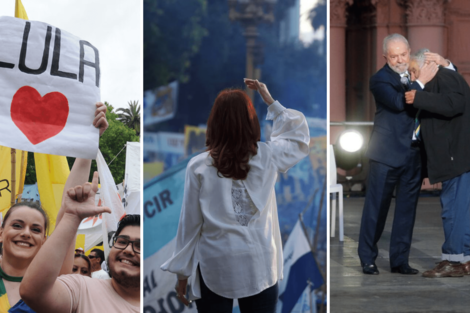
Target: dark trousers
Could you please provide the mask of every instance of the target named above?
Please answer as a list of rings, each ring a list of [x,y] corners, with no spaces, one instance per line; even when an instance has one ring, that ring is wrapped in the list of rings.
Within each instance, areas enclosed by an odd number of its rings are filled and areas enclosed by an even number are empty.
[[[275,285],[264,290],[258,294],[244,298],[238,299],[239,306],[241,313],[276,313],[276,305],[278,297],[278,282]],[[233,299],[226,298],[218,295],[209,289],[204,282],[202,275],[200,275],[201,298],[195,301],[199,313],[232,313],[233,303]]]
[[[416,213],[416,209],[421,183],[421,165],[420,152],[419,148],[410,148],[406,163],[402,167],[394,168],[381,163],[370,160],[370,169],[368,179],[368,187],[363,212],[359,240],[358,252],[362,265],[374,263],[378,255],[378,249],[377,244],[383,232],[393,193],[394,188],[397,187],[395,212],[390,242],[390,266],[395,267],[404,264],[408,264],[412,236]]]

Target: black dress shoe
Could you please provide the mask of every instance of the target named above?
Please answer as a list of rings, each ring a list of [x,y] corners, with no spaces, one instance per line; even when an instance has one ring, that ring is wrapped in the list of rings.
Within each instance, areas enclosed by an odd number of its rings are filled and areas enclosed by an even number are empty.
[[[420,272],[416,269],[412,268],[407,264],[403,264],[401,265],[396,267],[392,267],[391,270],[392,273],[398,273],[408,275],[414,275],[419,273]]]
[[[379,273],[379,272],[376,265],[374,264],[365,264],[363,267],[363,273],[365,274],[374,275],[378,275]]]

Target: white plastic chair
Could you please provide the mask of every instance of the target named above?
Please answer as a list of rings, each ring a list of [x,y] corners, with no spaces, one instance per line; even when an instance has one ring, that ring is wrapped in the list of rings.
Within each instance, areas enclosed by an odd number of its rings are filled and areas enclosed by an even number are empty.
[[[331,223],[330,236],[335,237],[336,211],[336,197],[338,193],[339,203],[338,217],[339,219],[339,241],[344,241],[344,232],[343,209],[343,187],[341,184],[337,184],[337,172],[335,159],[333,146],[329,144],[329,173],[330,181],[329,192],[332,196],[330,204],[331,210]]]

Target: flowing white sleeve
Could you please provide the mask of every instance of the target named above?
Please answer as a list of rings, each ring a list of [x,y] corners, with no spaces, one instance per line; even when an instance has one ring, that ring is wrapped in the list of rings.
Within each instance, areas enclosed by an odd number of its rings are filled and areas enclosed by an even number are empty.
[[[278,101],[276,101],[268,107],[268,113],[266,119],[274,121],[271,136],[271,141],[266,142],[272,150],[272,155],[273,161],[278,170],[279,171],[285,173],[290,168],[296,164],[309,153],[309,146],[310,138],[308,125],[304,115],[301,112],[283,107]]]
[[[176,239],[176,244],[175,251],[172,257],[161,266],[162,270],[171,272],[177,274],[179,279],[183,279],[189,277],[193,272],[195,251],[200,235],[203,220],[199,202],[200,182],[192,166],[191,160],[187,165],[186,173],[183,202],[181,210],[179,224]]]

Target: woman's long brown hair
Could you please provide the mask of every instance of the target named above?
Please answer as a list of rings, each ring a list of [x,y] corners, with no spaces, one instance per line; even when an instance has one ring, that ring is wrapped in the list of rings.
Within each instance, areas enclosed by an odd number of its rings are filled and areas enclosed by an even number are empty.
[[[225,177],[240,180],[246,179],[248,173],[250,169],[248,162],[251,156],[257,155],[257,143],[260,139],[260,127],[256,112],[250,99],[244,91],[235,89],[227,89],[220,92],[215,101],[207,123],[206,142],[207,149],[213,159],[213,164],[221,175]]]

